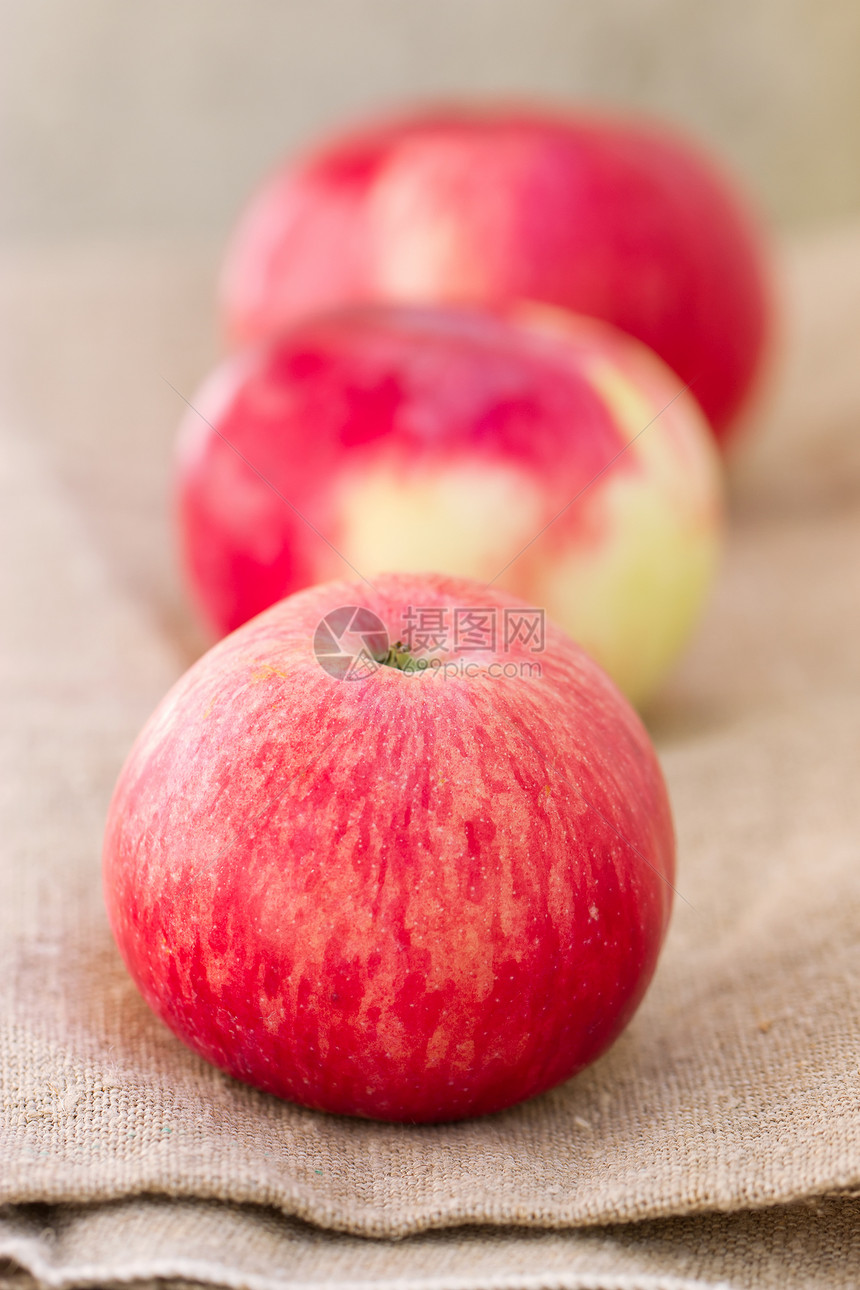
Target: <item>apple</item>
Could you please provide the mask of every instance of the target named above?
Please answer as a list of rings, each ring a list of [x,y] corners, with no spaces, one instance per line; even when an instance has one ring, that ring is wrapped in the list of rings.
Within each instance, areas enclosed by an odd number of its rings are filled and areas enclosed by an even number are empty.
[[[760,370],[770,326],[770,293],[760,234],[734,184],[699,148],[661,126],[588,114],[568,115],[535,109],[462,107],[399,116],[334,138],[270,175],[241,217],[225,258],[220,294],[225,331],[238,344],[267,337],[306,312],[366,300],[504,302],[526,297],[601,318],[642,340],[692,387],[720,442],[726,442]]]
[[[104,845],[104,889],[111,927],[128,969],[147,1003],[191,1049],[239,1079],[312,1109],[395,1121],[434,1122],[496,1111],[555,1086],[603,1053],[629,1021],[652,976],[671,910],[675,842],[669,803],[655,752],[636,714],[593,660],[534,608],[479,583],[436,575],[393,575],[310,588],[274,606],[211,649],[173,687],[135,742],[112,798]],[[435,625],[432,645],[414,635],[417,616]]]
[[[690,633],[711,579],[721,535],[721,466],[700,410],[673,373],[637,342],[606,325],[543,306],[513,306],[504,312],[377,305],[302,320],[275,340],[227,360],[194,397],[179,439],[177,486],[180,539],[191,588],[215,632],[226,633],[295,589],[351,574],[371,579],[382,570],[438,571],[481,579],[542,607],[588,650],[637,704],[647,701]]]

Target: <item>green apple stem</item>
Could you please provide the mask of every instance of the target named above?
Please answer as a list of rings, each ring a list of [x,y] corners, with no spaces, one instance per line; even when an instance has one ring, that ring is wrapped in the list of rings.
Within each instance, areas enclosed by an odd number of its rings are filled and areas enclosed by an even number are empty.
[[[398,640],[390,646],[385,655],[377,660],[381,666],[389,666],[402,671],[412,671],[415,667],[415,663],[407,647],[404,646],[403,642]]]

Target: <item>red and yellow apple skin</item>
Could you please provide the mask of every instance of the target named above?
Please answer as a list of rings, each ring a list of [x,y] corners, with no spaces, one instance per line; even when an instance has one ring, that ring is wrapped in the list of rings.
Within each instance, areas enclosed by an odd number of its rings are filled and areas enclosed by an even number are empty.
[[[589,651],[636,703],[646,702],[688,637],[711,579],[721,536],[721,472],[719,459],[698,407],[673,374],[641,345],[608,326],[543,306],[518,306],[503,317],[476,310],[377,306],[306,320],[266,345],[229,360],[198,393],[184,422],[178,457],[178,509],[184,559],[193,593],[216,632],[226,633],[295,589],[354,573],[369,579],[382,570],[437,570],[497,584],[546,611]]]
[[[551,623],[539,655],[528,644],[441,654],[446,669],[410,673],[383,665],[352,680],[334,679],[314,657],[313,642],[319,620],[341,605],[363,605],[379,615],[393,640],[409,607],[502,609],[518,602],[481,584],[438,576],[383,575],[371,589],[359,581],[312,588],[281,602],[215,646],[180,679],[142,731],[122,772],[111,804],[104,846],[104,887],[111,928],[129,970],[148,1005],[197,1053],[244,1082],[317,1110],[398,1121],[434,1122],[496,1111],[555,1086],[603,1053],[629,1021],[651,979],[669,918],[674,876],[674,835],[669,803],[655,753],[637,716],[603,672]]]
[[[730,433],[761,366],[770,327],[770,291],[761,238],[734,185],[699,149],[660,127],[586,115],[565,117],[543,111],[461,108],[393,119],[340,137],[270,176],[242,216],[228,250],[220,286],[225,333],[237,344],[267,337],[308,311],[373,299],[490,303],[532,299],[607,320],[650,346],[693,389],[721,443]]]

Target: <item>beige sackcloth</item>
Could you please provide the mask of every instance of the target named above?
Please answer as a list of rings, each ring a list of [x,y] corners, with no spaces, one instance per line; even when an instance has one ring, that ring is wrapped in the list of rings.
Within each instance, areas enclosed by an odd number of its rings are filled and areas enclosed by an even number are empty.
[[[163,1278],[271,1290],[283,1287],[578,1288],[860,1286],[860,1040],[860,229],[793,241],[780,255],[787,321],[770,399],[734,465],[732,533],[715,595],[694,645],[648,716],[670,786],[679,836],[679,892],[668,942],[647,1001],[617,1045],[593,1067],[552,1093],[492,1118],[443,1127],[402,1127],[326,1117],[255,1092],[202,1063],[147,1011],[127,976],[109,935],[100,893],[100,832],[115,777],[140,723],[203,643],[184,600],[172,559],[168,496],[171,442],[183,405],[213,357],[210,249],[118,246],[7,254],[3,266],[0,408],[0,684],[2,691],[0,794],[0,1076],[3,1098],[0,1179],[0,1276],[9,1286],[107,1284]]]

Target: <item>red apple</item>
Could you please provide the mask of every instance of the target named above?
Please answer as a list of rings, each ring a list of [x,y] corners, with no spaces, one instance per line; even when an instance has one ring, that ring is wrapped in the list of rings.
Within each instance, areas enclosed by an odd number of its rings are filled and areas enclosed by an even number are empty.
[[[104,850],[105,893],[111,925],[126,964],[149,1006],[196,1052],[241,1080],[311,1108],[360,1116],[427,1123],[495,1111],[555,1086],[602,1053],[630,1019],[652,976],[671,908],[675,848],[669,804],[655,753],[638,718],[606,676],[559,628],[537,623],[533,608],[474,582],[437,576],[383,575],[370,587],[356,581],[312,588],[283,601],[215,646],[172,689],[140,735],[119,778],[110,810]],[[401,646],[419,614],[436,625],[432,653]]]
[[[720,441],[728,434],[759,370],[769,326],[769,294],[758,233],[732,182],[697,148],[661,127],[589,115],[565,116],[538,110],[460,108],[394,119],[334,139],[272,174],[243,214],[230,246],[222,278],[221,302],[226,332],[237,343],[266,337],[309,310],[368,300],[506,302],[520,298],[542,301],[607,320],[649,345],[693,389]]]
[[[193,399],[179,443],[179,513],[185,561],[197,599],[216,631],[227,632],[291,591],[352,572],[371,579],[382,570],[438,570],[497,583],[548,612],[585,647],[636,703],[647,699],[680,649],[698,615],[714,566],[721,529],[721,466],[700,411],[676,376],[636,341],[602,324],[543,306],[516,306],[506,318],[474,310],[379,306],[302,321],[273,342],[230,360]]]

